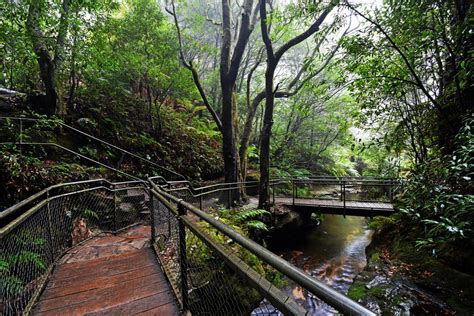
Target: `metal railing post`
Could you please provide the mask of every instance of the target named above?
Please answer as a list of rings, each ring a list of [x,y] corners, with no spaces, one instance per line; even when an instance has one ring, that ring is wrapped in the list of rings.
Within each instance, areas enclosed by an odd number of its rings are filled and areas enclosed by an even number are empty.
[[[178,205],[178,213],[179,217],[178,219],[179,241],[179,248],[180,257],[179,265],[180,263],[181,283],[181,289],[183,309],[186,312],[188,309],[188,285],[187,278],[188,280],[187,266],[186,237],[185,225],[180,216],[185,216],[187,212],[183,205],[180,202]]]
[[[199,197],[199,207],[202,211],[203,207],[203,198],[201,194]]]
[[[47,230],[48,240],[50,245],[49,250],[49,252],[51,263],[54,262],[54,256],[55,258],[54,249],[53,231],[52,226],[52,216],[50,207],[49,194],[49,190],[47,193],[47,216],[48,226]]]
[[[19,130],[20,128],[19,135],[19,141],[21,145],[22,143],[22,142],[23,134],[22,136],[23,130],[23,125],[22,121],[23,122],[21,118],[20,121]]]
[[[229,184],[228,195],[228,209],[230,209],[232,205],[232,199],[231,184]]]
[[[296,182],[295,187],[295,199],[299,198],[298,197],[298,185]]]
[[[293,207],[295,204],[295,184],[294,179],[291,180],[292,184],[292,192],[293,194],[292,193]]]
[[[273,205],[275,205],[275,185],[273,185],[272,190],[273,201]]]
[[[155,213],[155,202],[154,204],[155,199],[151,191],[151,189],[148,189],[148,191],[150,199],[150,205],[151,203],[150,210],[150,216],[151,234],[151,238],[152,244],[155,244],[156,242],[156,232]]]
[[[343,201],[343,181],[345,180],[341,180],[340,185],[340,190],[341,194],[340,197],[340,201]]]
[[[343,209],[344,207],[343,212],[344,214],[343,215],[345,219],[346,215],[346,183],[344,179],[342,183],[343,187],[343,193],[342,191],[343,199]]]
[[[118,233],[117,232],[118,226],[117,209],[117,194],[115,189],[116,187],[114,184],[113,189],[114,190],[113,193],[114,211],[113,218],[114,222],[113,227],[114,225],[114,234]]]
[[[389,182],[389,201],[392,202],[393,202],[393,179],[390,179]]]
[[[23,135],[23,121],[20,117],[19,130],[19,141],[20,147],[19,145],[20,152],[20,156],[22,156],[22,149],[23,137],[22,133]]]

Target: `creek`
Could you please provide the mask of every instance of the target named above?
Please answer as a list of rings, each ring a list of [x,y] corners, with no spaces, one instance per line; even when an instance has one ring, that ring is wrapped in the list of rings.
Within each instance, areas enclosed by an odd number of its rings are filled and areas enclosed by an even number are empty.
[[[367,227],[367,220],[363,217],[348,216],[345,218],[340,215],[325,215],[320,225],[308,231],[285,236],[268,241],[268,248],[307,273],[342,293],[346,294],[354,279],[364,268],[366,264],[366,258],[365,249],[371,242],[372,231]],[[283,290],[313,315],[332,315],[338,313],[334,309],[290,280],[288,280],[288,284]],[[264,301],[259,306],[252,314],[259,314],[266,310],[263,314],[277,315],[268,311],[273,309],[268,302]]]

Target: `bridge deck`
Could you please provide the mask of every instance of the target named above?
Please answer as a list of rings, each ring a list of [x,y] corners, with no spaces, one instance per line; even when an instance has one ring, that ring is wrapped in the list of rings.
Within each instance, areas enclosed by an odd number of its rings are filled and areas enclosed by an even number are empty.
[[[33,312],[36,315],[128,315],[132,314],[151,315],[178,315],[180,312],[170,288],[148,243],[150,227],[146,226],[138,226],[116,236],[109,236],[93,239],[78,247],[72,249],[61,261],[55,269]]]
[[[342,214],[360,216],[385,215],[389,215],[394,212],[393,204],[381,202],[370,202],[348,201],[344,202],[339,200],[311,199],[296,198],[294,202],[296,208],[301,209],[310,210],[314,212],[319,212],[333,214]],[[274,199],[276,203],[291,206],[293,205],[293,198],[277,198]]]

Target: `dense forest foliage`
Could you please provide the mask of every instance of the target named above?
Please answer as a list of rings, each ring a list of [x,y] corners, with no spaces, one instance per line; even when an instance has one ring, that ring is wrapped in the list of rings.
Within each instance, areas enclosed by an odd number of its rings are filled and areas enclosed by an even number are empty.
[[[0,5],[0,85],[1,89],[0,110],[4,115],[47,116],[66,122],[196,180],[224,177],[225,182],[244,181],[250,177],[260,181],[259,208],[268,208],[270,177],[321,175],[395,177],[401,179],[403,186],[396,203],[400,211],[395,219],[402,234],[406,233],[417,246],[446,256],[466,243],[472,246],[474,201],[473,77],[473,7],[469,0],[388,0],[366,4],[359,1],[197,0],[3,0]],[[2,182],[6,184],[10,202],[33,191],[25,186],[45,186],[77,174],[83,177],[85,168],[76,163],[58,167],[44,151],[30,150],[30,156],[22,154],[17,146],[3,146],[0,161]],[[76,144],[83,153],[111,160],[119,158],[89,144]],[[245,199],[244,188],[232,200],[239,202]],[[450,258],[461,269],[473,271],[467,265]],[[92,175],[101,170],[89,170]]]

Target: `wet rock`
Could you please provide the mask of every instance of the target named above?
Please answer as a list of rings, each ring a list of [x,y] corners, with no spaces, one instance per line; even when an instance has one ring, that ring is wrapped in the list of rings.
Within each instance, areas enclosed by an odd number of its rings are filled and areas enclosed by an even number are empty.
[[[380,315],[382,314],[382,310],[376,300],[369,298],[360,302],[370,310],[375,313],[375,314]]]
[[[367,289],[372,289],[370,288],[385,284],[389,284],[390,282],[390,281],[387,277],[380,275],[378,275],[370,281],[366,286]]]

